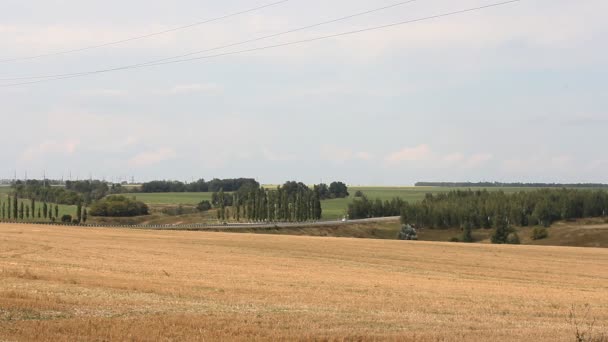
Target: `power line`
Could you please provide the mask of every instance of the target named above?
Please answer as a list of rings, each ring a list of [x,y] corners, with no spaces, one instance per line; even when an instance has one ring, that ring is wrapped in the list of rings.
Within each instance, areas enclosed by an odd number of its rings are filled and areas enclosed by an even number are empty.
[[[121,67],[113,68],[118,70],[123,68],[127,69],[134,68],[151,64],[155,64],[167,61],[204,53],[214,51],[246,44],[280,36],[300,31],[346,20],[384,10],[411,3],[418,0],[409,0],[357,13],[326,21],[277,33],[260,37],[250,39],[238,42],[197,51],[185,54],[169,57]],[[14,81],[47,78],[55,78],[80,75],[87,72],[81,72],[79,73],[70,73],[50,75],[40,76],[33,76],[9,78],[0,78],[0,81]]]
[[[151,64],[145,64],[141,65],[85,72],[68,76],[40,80],[27,82],[0,85],[0,87],[6,87],[39,83],[103,73],[122,70],[141,68],[168,64],[181,63],[198,60],[215,58],[224,56],[233,55],[282,47],[312,42],[366,32],[373,31],[425,21],[466,13],[489,8],[501,6],[518,2],[522,0],[511,0],[502,2],[455,11],[416,19],[409,20],[362,29],[350,31],[318,37],[278,44],[248,49],[203,56],[185,59],[167,61]]]
[[[287,2],[292,0],[282,0],[280,1],[260,6],[237,12],[214,18],[182,26],[172,28],[165,30],[115,41],[69,50],[60,51],[47,53],[36,55],[6,59],[0,60],[0,63],[14,62],[17,61],[37,59],[45,57],[68,54],[78,52],[119,44],[136,40],[143,39],[164,34],[180,30],[182,30],[209,23],[252,12]]]

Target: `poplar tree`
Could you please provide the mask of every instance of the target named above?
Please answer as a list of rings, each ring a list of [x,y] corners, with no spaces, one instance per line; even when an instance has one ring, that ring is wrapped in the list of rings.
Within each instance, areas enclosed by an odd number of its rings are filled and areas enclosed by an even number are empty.
[[[26,205],[25,217],[29,220],[30,216],[30,206],[28,205]]]
[[[82,220],[82,203],[80,200],[77,205],[76,219],[79,224]]]
[[[43,204],[43,217],[46,219],[48,216],[48,205],[45,201]]]
[[[24,202],[22,202],[24,201],[20,202],[19,213],[19,219],[22,220],[24,219]]]
[[[59,208],[57,204],[55,206],[55,213],[54,217],[56,218],[59,217]]]
[[[18,201],[16,193],[13,198],[13,218],[16,219],[18,218]]]

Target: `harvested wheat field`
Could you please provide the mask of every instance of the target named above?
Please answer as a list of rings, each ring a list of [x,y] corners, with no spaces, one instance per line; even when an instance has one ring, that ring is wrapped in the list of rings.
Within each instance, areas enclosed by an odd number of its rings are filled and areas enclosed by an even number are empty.
[[[574,341],[574,328],[566,319],[573,305],[581,313],[587,303],[590,307],[589,320],[597,319],[596,327],[608,323],[608,249],[525,246],[506,246],[267,235],[68,228],[20,225],[0,225],[0,341],[165,340],[264,340],[273,339],[326,340],[497,341]]]

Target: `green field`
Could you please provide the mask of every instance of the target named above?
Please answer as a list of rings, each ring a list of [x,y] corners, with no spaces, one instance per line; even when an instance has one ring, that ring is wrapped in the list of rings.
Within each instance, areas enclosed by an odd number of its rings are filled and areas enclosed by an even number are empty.
[[[186,192],[182,193],[141,193],[125,194],[129,197],[135,196],[136,199],[150,205],[195,205],[199,203],[204,200],[211,200],[212,195],[213,194],[209,192],[205,193],[194,193]]]

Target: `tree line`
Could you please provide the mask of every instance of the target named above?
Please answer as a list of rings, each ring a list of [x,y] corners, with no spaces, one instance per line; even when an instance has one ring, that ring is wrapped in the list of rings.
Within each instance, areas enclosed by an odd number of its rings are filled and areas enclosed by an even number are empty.
[[[406,203],[405,201],[400,198],[395,198],[383,201],[380,199],[371,200],[366,196],[362,194],[348,205],[347,213],[349,219],[361,219],[379,217],[399,216]]]
[[[58,204],[72,205],[76,205],[81,202],[87,205],[106,196],[110,193],[118,193],[123,191],[120,185],[110,185],[105,182],[97,180],[75,181],[66,181],[64,186],[59,186],[53,185],[47,181],[37,180],[28,180],[26,181],[16,181],[12,186],[12,191],[18,198],[29,199],[33,199],[39,201],[50,202]]]
[[[401,214],[403,223],[412,223],[419,227],[439,228],[460,227],[469,223],[473,228],[488,228],[495,227],[503,221],[508,225],[527,226],[542,225],[546,227],[559,220],[568,220],[581,218],[605,216],[608,212],[608,192],[600,190],[594,191],[588,190],[567,189],[541,189],[534,191],[523,191],[511,194],[506,194],[502,191],[490,192],[486,190],[459,190],[437,194],[429,194],[420,202],[411,204],[405,203],[402,209]]]
[[[39,203],[35,199],[25,200],[21,200],[15,195],[7,197],[7,200],[3,201],[0,200],[0,214],[3,220],[31,220],[42,219],[52,221],[57,220],[59,213],[59,209],[58,205],[45,202]]]
[[[501,187],[520,187],[543,188],[597,188],[595,189],[604,188],[608,188],[608,184],[594,183],[573,183],[569,184],[553,183],[523,183],[519,182],[515,183],[491,182],[417,182],[414,186],[425,187],[460,187],[465,188],[478,187],[482,188]]]
[[[321,219],[322,214],[321,201],[321,188],[318,184],[312,188],[300,182],[288,182],[274,189],[267,189],[257,186],[244,187],[233,193],[227,193],[222,190],[212,195],[213,206],[217,208],[218,219],[224,221],[231,218],[236,221],[244,220],[258,222],[301,222]],[[202,202],[199,207],[203,206]]]
[[[256,180],[249,178],[237,178],[235,179],[214,179],[208,182],[203,179],[200,179],[195,182],[190,183],[186,183],[179,181],[173,181],[159,180],[143,183],[141,186],[141,192],[147,193],[172,192],[218,192],[222,189],[226,192],[231,192],[239,190],[242,186],[250,185],[259,186],[259,184]]]

